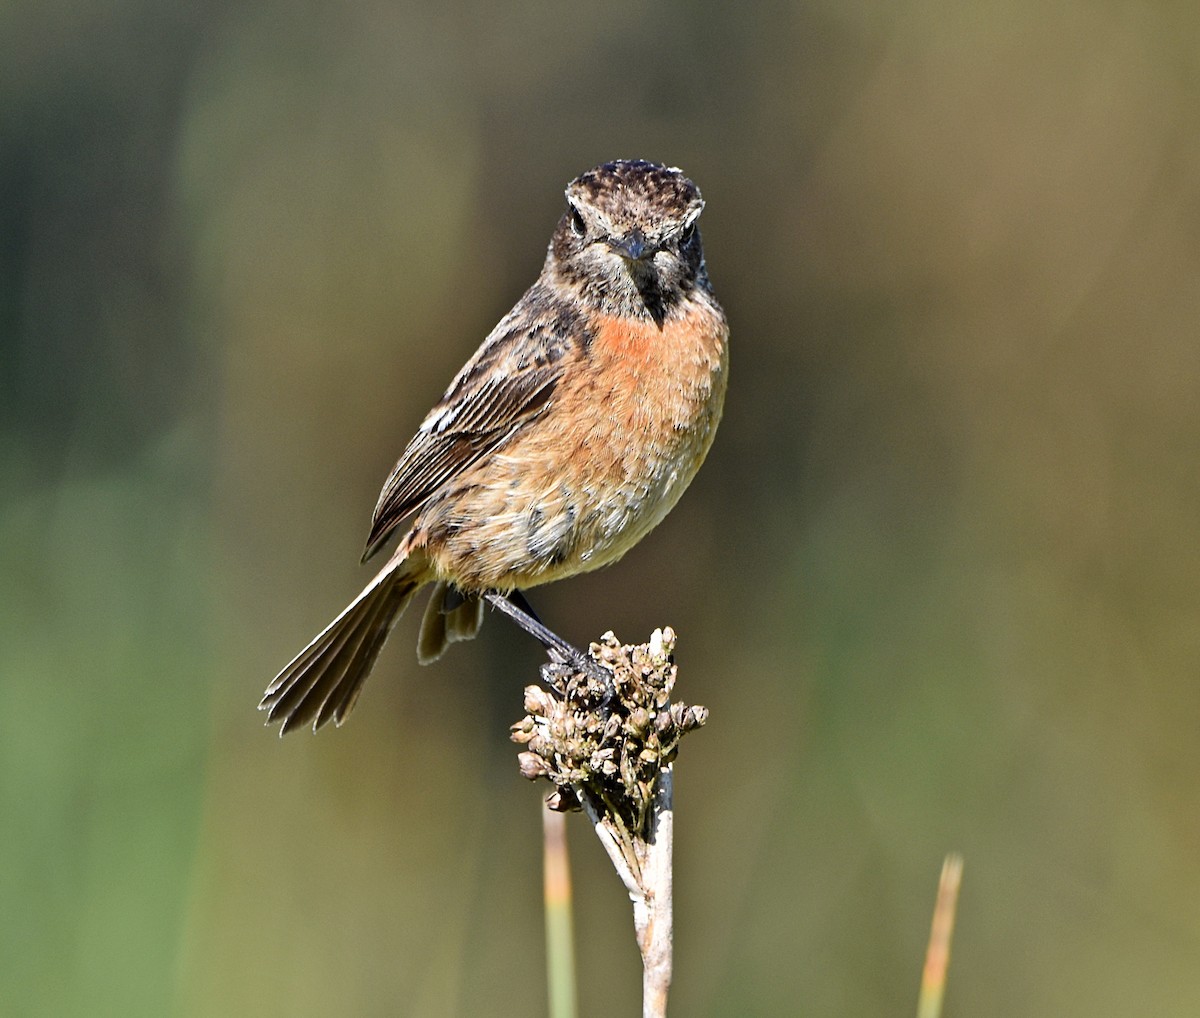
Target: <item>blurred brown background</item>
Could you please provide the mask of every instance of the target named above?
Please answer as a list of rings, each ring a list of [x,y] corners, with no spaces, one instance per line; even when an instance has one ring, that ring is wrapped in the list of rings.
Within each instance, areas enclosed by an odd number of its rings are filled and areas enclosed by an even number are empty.
[[[545,620],[578,642],[611,628],[631,642],[668,622],[680,632],[681,694],[712,709],[710,728],[689,740],[678,775],[676,1012],[681,1015],[912,1014],[938,868],[948,849],[967,859],[946,1013],[976,1016],[1195,1015],[1200,1008],[1200,409],[1200,67],[1195,4],[925,2],[491,4],[111,3],[48,2],[0,7],[0,1012],[16,1015],[504,1015],[544,1013],[538,810],[542,791],[520,780],[507,734],[540,651],[501,621],[427,670],[414,664],[415,617],[403,620],[348,727],[279,741],[253,709],[266,683],[370,575],[356,565],[378,487],[406,439],[453,373],[538,271],[567,179],[601,160],[638,155],[682,166],[703,188],[708,266],[733,324],[733,372],[725,422],[707,466],[672,517],[618,567],[534,593]],[[572,821],[584,1014],[635,1014],[640,975],[625,895],[582,820]]]

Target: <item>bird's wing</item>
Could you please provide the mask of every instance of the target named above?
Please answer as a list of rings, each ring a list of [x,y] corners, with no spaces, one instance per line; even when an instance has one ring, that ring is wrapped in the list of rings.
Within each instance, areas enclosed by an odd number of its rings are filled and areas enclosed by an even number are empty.
[[[472,463],[503,445],[510,437],[545,409],[569,361],[584,347],[582,322],[561,307],[553,308],[535,286],[497,327],[456,377],[408,445],[383,486],[373,517],[363,561],[377,552],[398,524]]]

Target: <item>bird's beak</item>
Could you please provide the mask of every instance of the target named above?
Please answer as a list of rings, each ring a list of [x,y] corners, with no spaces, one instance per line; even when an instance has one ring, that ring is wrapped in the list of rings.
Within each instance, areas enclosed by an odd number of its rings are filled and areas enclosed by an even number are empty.
[[[632,261],[638,261],[653,253],[654,249],[648,242],[643,232],[638,228],[634,228],[622,239],[611,244],[612,250],[619,255]]]

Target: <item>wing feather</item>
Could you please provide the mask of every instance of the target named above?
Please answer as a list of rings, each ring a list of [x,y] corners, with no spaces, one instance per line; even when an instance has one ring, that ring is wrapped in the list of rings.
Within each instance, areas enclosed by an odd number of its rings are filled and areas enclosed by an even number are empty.
[[[496,328],[456,377],[409,443],[383,486],[372,521],[363,561],[375,554],[403,519],[419,509],[435,493],[481,457],[495,451],[546,408],[571,356],[586,347],[581,321],[561,307],[552,305],[545,292],[536,285]]]

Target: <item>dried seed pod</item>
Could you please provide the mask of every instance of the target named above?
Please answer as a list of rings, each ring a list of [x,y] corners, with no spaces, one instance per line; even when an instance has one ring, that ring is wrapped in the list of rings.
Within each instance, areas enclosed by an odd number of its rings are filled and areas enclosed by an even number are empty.
[[[544,759],[536,753],[527,751],[518,754],[519,769],[522,776],[531,781],[548,773],[549,769]]]
[[[669,701],[677,673],[672,657],[676,635],[669,629],[657,630],[646,646],[624,646],[609,632],[591,647],[591,657],[612,675],[607,685],[594,675],[561,663],[544,664],[540,672],[553,691],[536,686],[526,687],[524,701],[528,716],[510,728],[511,739],[527,748],[519,756],[520,772],[528,778],[547,777],[558,789],[550,798],[551,808],[577,808],[580,795],[606,804],[605,810],[616,810],[629,830],[637,830],[644,819],[660,769],[675,757],[681,735],[707,720],[707,710]]]

